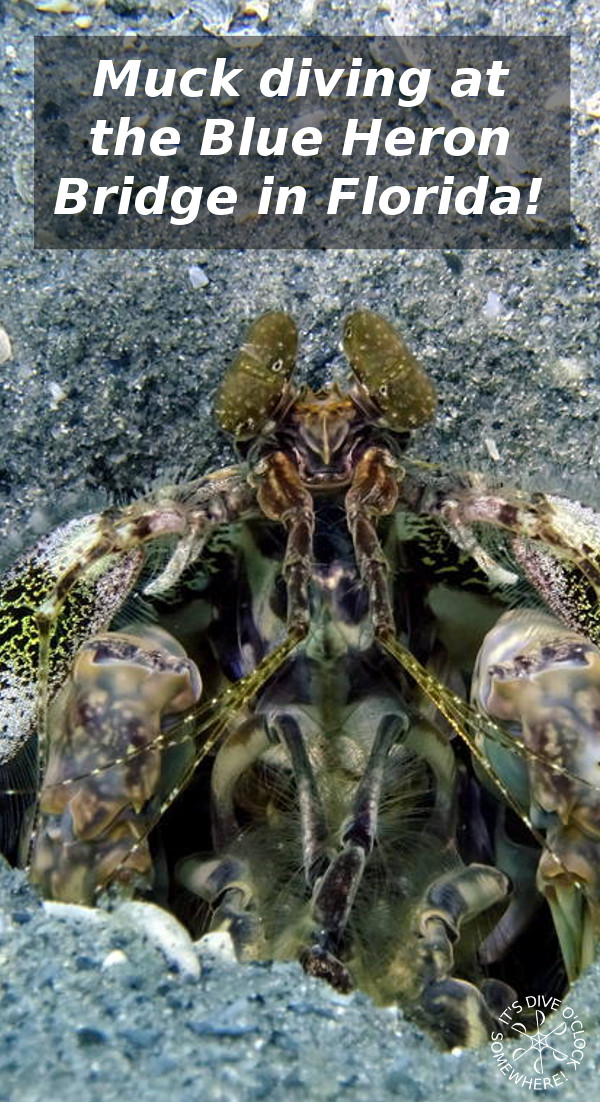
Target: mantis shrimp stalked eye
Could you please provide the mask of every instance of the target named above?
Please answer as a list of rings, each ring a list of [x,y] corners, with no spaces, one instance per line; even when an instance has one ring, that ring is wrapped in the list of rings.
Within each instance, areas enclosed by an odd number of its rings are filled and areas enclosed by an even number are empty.
[[[437,402],[435,387],[395,329],[384,318],[367,311],[351,314],[344,326],[343,349],[351,365],[356,378],[370,400],[379,411],[385,424],[395,431],[407,431],[421,426],[434,418]]]
[[[240,350],[227,372],[220,388],[216,406],[216,416],[222,428],[240,440],[257,437],[266,424],[276,413],[283,399],[295,365],[298,338],[295,324],[287,315],[279,312],[272,312],[263,315],[252,325]]]

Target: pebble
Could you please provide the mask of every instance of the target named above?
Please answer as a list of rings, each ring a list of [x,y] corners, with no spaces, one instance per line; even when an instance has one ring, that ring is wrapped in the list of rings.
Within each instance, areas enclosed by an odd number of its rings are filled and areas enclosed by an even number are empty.
[[[137,932],[146,936],[150,942],[160,949],[170,965],[174,967],[183,975],[193,979],[198,979],[200,975],[200,962],[191,939],[186,929],[170,914],[156,905],[139,901],[121,903],[115,911],[113,917],[129,928],[133,927]]]
[[[102,962],[101,967],[103,970],[107,970],[117,966],[128,962],[127,954],[122,949],[115,949],[109,952]]]
[[[196,943],[197,950],[202,958],[211,958],[235,963],[237,959],[232,937],[228,931],[212,931],[203,935]]]
[[[107,1035],[101,1029],[85,1026],[77,1028],[76,1032],[78,1042],[81,1047],[89,1047],[95,1045],[107,1043]]]
[[[18,925],[24,925],[30,922],[32,918],[32,914],[27,911],[16,910],[12,912],[11,917],[14,923]]]
[[[97,960],[86,954],[78,954],[75,959],[75,966],[78,971],[94,971],[97,967]]]

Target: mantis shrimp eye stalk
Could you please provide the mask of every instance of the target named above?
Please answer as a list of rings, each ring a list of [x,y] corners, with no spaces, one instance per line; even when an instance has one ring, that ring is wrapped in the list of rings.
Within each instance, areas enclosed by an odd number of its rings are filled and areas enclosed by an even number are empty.
[[[222,429],[232,434],[239,441],[255,438],[277,413],[289,392],[288,384],[295,366],[298,339],[296,325],[289,316],[281,312],[270,312],[264,314],[253,323],[240,350],[227,372],[219,390],[216,405],[216,416]]]
[[[399,335],[385,319],[368,311],[360,311],[349,316],[344,326],[343,349],[362,391],[380,413],[382,422],[395,432],[403,432],[417,428],[431,421],[435,413],[437,400],[434,384],[423,371],[412,353]]]

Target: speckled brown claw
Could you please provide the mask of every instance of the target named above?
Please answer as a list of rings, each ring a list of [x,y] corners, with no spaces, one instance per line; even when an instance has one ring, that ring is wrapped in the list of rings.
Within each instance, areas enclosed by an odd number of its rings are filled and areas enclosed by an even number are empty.
[[[151,882],[151,860],[146,837],[156,814],[155,798],[159,798],[161,771],[161,733],[166,719],[190,708],[200,696],[201,680],[197,668],[168,634],[157,628],[143,628],[143,635],[108,633],[92,638],[77,654],[70,678],[51,708],[48,764],[39,806],[39,821],[32,848],[31,877],[47,898],[87,904],[111,879],[146,886]]]

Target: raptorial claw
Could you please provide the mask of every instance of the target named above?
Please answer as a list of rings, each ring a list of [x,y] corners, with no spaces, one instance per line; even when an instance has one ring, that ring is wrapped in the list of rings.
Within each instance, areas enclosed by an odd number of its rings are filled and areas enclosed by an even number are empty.
[[[537,885],[550,904],[569,979],[574,979],[592,958],[594,933],[600,933],[600,660],[600,650],[584,636],[566,628],[559,621],[538,611],[514,611],[504,614],[485,638],[476,665],[472,689],[475,705],[492,716],[514,726],[515,735],[524,742],[527,753],[518,766],[530,806],[523,808],[532,824],[544,835],[544,848],[537,870]],[[514,774],[515,758],[508,749],[492,748],[495,770]],[[522,786],[511,782],[512,794]]]
[[[146,838],[152,821],[151,804],[160,791],[161,765],[160,734],[167,719],[190,708],[200,696],[201,680],[197,669],[174,640],[159,628],[142,628],[136,635],[109,633],[91,639],[78,653],[69,679],[50,710],[48,764],[39,803],[39,820],[32,847],[31,877],[47,898],[89,904],[97,891],[112,879],[146,885],[151,881],[152,864]]]

